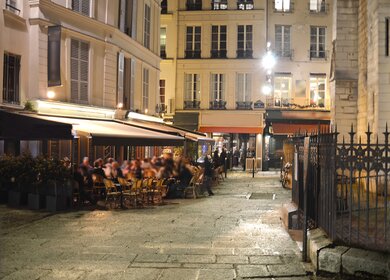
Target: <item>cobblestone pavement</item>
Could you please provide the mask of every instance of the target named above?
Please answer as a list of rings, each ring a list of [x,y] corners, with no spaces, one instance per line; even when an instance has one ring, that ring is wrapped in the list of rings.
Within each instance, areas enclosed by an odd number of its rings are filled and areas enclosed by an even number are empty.
[[[307,273],[309,266],[301,264],[299,249],[283,228],[279,217],[278,208],[291,197],[290,192],[281,188],[277,177],[270,177],[266,174],[253,179],[247,173],[229,174],[230,178],[215,188],[215,196],[198,199],[176,200],[169,201],[166,205],[153,208],[133,210],[101,211],[75,211],[51,215],[47,213],[22,210],[11,210],[5,207],[0,207],[0,279],[7,279],[161,279],[184,280],[201,279],[240,279],[251,278],[274,279],[312,279]],[[248,199],[250,193],[256,193],[256,199]]]

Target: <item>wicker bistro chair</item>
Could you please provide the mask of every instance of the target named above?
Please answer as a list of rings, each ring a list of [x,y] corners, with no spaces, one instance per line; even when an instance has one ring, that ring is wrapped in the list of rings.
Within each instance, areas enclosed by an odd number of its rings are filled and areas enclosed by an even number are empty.
[[[131,183],[124,178],[122,178],[118,177],[118,181],[122,189],[122,195],[123,203],[127,205],[128,204],[129,204],[134,207],[138,206],[137,205],[137,197],[136,193],[131,190],[132,188],[132,183]]]
[[[108,179],[103,179],[106,190],[106,194],[105,205],[107,207],[108,202],[110,206],[110,208],[116,208],[119,202],[120,205],[121,194],[122,193],[118,191],[113,181],[112,181]]]
[[[193,176],[190,182],[188,187],[184,189],[184,197],[186,198],[188,194],[191,194],[194,199],[195,199],[201,196],[202,195],[201,186],[202,188],[203,176],[202,170],[197,170],[197,171]]]
[[[100,175],[96,174],[92,174],[93,185],[92,194],[95,197],[101,198],[104,197],[106,189],[105,183],[104,182],[104,178]]]
[[[143,189],[143,180],[141,179],[134,179],[132,182],[132,186],[130,190],[131,195],[134,197],[133,204],[134,207],[142,207],[144,206],[143,197],[144,196]]]

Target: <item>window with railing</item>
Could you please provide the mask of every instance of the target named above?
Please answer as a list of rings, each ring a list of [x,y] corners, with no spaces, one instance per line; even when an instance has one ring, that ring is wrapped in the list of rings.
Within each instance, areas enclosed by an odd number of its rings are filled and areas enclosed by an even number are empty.
[[[326,75],[322,74],[318,74],[314,75],[312,74],[310,77],[310,106],[323,108],[324,106],[325,108],[326,85]]]
[[[210,103],[210,109],[216,110],[221,109],[226,109],[226,101],[224,101],[225,97],[225,75],[223,74],[211,74],[211,82]]]
[[[211,9],[214,10],[226,10],[228,9],[228,5],[227,0],[212,0],[211,3]]]
[[[294,7],[292,0],[274,0],[274,11],[277,12],[281,12],[288,13],[293,12],[293,5]]]
[[[310,31],[310,57],[311,59],[316,58],[326,59],[326,51],[325,49],[326,45],[326,27],[311,26]]]
[[[328,5],[325,0],[310,0],[309,5],[309,9],[310,13],[327,13],[328,11]]]
[[[289,105],[289,100],[291,93],[291,85],[292,79],[290,75],[287,75],[275,74],[274,81],[274,102],[273,106],[276,107],[288,107]]]
[[[167,14],[168,12],[168,4],[167,2],[169,1],[165,0],[162,0],[161,3],[161,14]]]
[[[237,31],[237,58],[252,58],[253,53],[252,44],[253,33],[253,29],[252,25],[238,25]]]
[[[252,98],[252,75],[249,73],[237,73],[236,78],[236,109],[241,110],[248,110],[252,109],[252,103],[253,105]]]
[[[184,103],[184,109],[199,109],[200,107],[200,74],[191,73],[189,74],[185,74]]]
[[[291,32],[291,26],[285,25],[276,25],[275,28],[275,51],[277,56],[282,57],[290,57],[292,56],[291,45],[291,35],[290,30]]]
[[[187,26],[186,31],[186,43],[185,58],[200,58],[201,56],[201,27],[199,26]]]
[[[253,10],[254,8],[254,1],[252,0],[241,0],[237,1],[237,9],[240,10]]]
[[[18,4],[16,0],[7,0],[5,4],[6,9],[18,15],[20,15],[21,10],[19,8]]]
[[[189,10],[202,10],[202,0],[187,0],[186,3],[186,9]]]
[[[226,51],[227,41],[226,43],[227,37],[227,26],[225,25],[213,25],[212,27],[211,54],[211,58],[226,58],[227,50]]]
[[[3,70],[3,102],[15,104],[20,104],[20,64],[21,56],[13,54],[8,53],[4,53]]]
[[[86,16],[90,16],[91,6],[90,0],[72,0],[72,10],[77,12]]]
[[[161,27],[160,30],[160,56],[161,58],[165,58],[167,57],[166,52],[166,27]]]

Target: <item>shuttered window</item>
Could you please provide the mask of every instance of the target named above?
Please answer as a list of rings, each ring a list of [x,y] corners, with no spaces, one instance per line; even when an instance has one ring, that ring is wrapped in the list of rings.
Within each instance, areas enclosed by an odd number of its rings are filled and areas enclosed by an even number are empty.
[[[73,39],[71,41],[71,101],[78,103],[88,103],[88,88],[89,66],[89,43]]]
[[[252,88],[251,90],[252,81],[252,77],[250,73],[237,73],[236,80],[236,101],[241,102],[246,102],[251,101],[251,94]]]
[[[149,105],[149,69],[144,68],[143,71],[143,82],[142,101],[142,110],[146,113],[147,113]]]
[[[73,0],[72,3],[72,10],[73,10],[87,16],[90,16],[90,0]]]

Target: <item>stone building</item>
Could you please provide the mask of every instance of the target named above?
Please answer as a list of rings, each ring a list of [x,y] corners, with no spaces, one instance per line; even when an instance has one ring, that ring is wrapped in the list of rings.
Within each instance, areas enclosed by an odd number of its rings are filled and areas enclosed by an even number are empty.
[[[284,139],[295,132],[316,129],[322,124],[329,124],[330,116],[330,95],[329,86],[330,56],[332,44],[332,15],[333,1],[311,0],[282,1],[264,0],[190,0],[186,1],[168,0],[162,2],[161,33],[161,83],[166,109],[165,118],[172,118],[174,124],[202,131],[214,136],[219,147],[225,146],[232,150],[251,151],[247,154],[267,162],[269,155],[275,155],[275,160],[279,161]],[[273,73],[268,77],[261,63],[267,51],[267,42],[272,43],[270,48],[277,60]],[[266,95],[261,91],[269,78],[272,85],[271,93]]]
[[[61,115],[106,118],[122,117],[127,110],[153,115],[156,111],[160,71],[159,41],[160,21],[160,1],[156,0],[28,0],[0,0],[1,13],[0,20],[0,86],[3,90],[0,100],[1,107],[7,109],[22,109],[27,101],[32,101],[35,108],[45,113]],[[31,142],[21,144],[22,151],[27,148],[38,153],[43,147],[36,146]],[[82,155],[86,145],[81,142],[80,147]],[[67,149],[66,145],[59,144],[60,148]]]
[[[386,124],[390,119],[390,89],[389,28],[390,1],[369,0],[338,0],[335,7],[332,70],[332,79],[331,86],[334,99],[332,110],[332,121],[343,135],[347,135],[353,124],[359,136],[365,137],[368,124],[375,135],[382,137]]]

